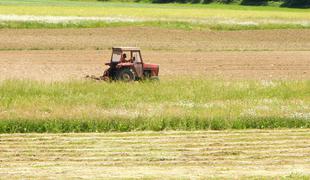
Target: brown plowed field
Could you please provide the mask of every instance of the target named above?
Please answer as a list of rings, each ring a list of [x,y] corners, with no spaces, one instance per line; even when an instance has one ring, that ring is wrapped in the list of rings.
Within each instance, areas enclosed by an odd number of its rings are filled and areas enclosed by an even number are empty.
[[[310,79],[310,51],[291,51],[287,52],[283,51],[251,52],[199,52],[195,53],[189,52],[167,52],[143,51],[144,58],[152,62],[160,64],[160,72],[162,76],[168,78],[176,76],[187,75],[193,74],[199,76],[204,76],[210,79],[218,78],[229,79]],[[110,56],[110,51],[80,50],[56,50],[46,51],[4,51],[0,52],[0,64],[1,80],[8,79],[30,79],[52,81],[75,79],[79,79],[88,74],[100,75],[103,71],[104,67],[104,63]]]
[[[269,30],[216,32],[212,31],[196,31],[173,30],[153,28],[130,28],[84,29],[14,30],[0,30],[0,64],[1,80],[13,78],[21,79],[50,80],[58,80],[79,79],[88,74],[100,75],[104,68],[104,62],[108,60],[111,54],[109,47],[114,46],[141,46],[144,60],[160,64],[160,73],[163,78],[185,75],[192,75],[203,76],[207,78],[240,79],[310,79],[310,30]]]

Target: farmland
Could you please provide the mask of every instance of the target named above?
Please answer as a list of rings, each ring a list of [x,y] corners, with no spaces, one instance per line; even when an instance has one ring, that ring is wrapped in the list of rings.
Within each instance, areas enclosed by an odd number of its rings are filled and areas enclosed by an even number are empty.
[[[143,49],[142,56],[146,61],[160,64],[161,78],[175,78],[181,75],[188,75],[202,76],[206,79],[245,80],[307,80],[310,76],[309,62],[310,30],[288,30],[226,31],[222,32],[212,31],[202,31],[196,30],[190,31],[140,27],[113,27],[115,28],[75,29],[6,29],[0,30],[0,37],[2,41],[0,45],[2,59],[0,59],[0,70],[4,73],[0,76],[0,80],[11,79],[26,79],[50,81],[75,80],[81,79],[88,74],[102,75],[104,64],[111,57],[110,47],[115,46],[138,46]]]
[[[277,178],[281,177],[291,179],[308,178],[309,166],[309,96],[309,30],[227,31],[220,32],[173,30],[169,29],[142,27],[114,27],[101,29],[2,29],[0,37],[1,74],[0,97],[0,132],[1,162],[0,173],[1,177],[28,178],[45,178],[56,172],[56,177],[119,178],[130,178],[137,177],[154,179],[163,177],[174,178],[218,178],[222,177],[251,178]],[[103,63],[109,59],[111,53],[109,49],[116,42],[122,42],[126,45],[136,45],[142,47],[142,57],[148,61],[160,64],[161,82],[129,83],[101,83],[83,80],[86,74],[100,75],[104,67]],[[120,32],[125,35],[117,36]]]
[[[295,130],[286,129],[282,130],[253,130],[231,131],[185,131],[110,133],[64,134],[0,134],[0,177],[5,178],[30,178],[74,178],[97,179],[106,178],[110,179],[139,178],[154,179],[165,178],[169,179],[174,178],[190,179],[197,178],[223,178],[228,179],[232,177],[240,179],[279,179],[307,179],[310,167],[309,131],[301,129]]]
[[[0,179],[57,178],[114,179],[135,178],[158,179],[227,178],[308,179],[310,170],[310,58],[309,9],[293,9],[274,7],[248,7],[214,4],[206,5],[129,3],[87,1],[33,0],[26,1],[0,0]],[[84,79],[85,75],[101,75],[106,67],[104,63],[110,60],[112,46],[141,46],[143,61],[160,64],[160,82],[149,81],[128,83],[118,82],[101,82]]]
[[[1,0],[0,2],[1,22],[0,27],[17,28],[58,28],[105,27],[132,26],[155,27],[185,29],[206,29],[227,30],[250,29],[283,29],[294,28],[301,29],[310,27],[309,9],[293,9],[273,7],[242,7],[234,5],[219,5],[215,4],[209,5],[181,5],[171,4],[165,5],[137,3],[113,3],[69,1],[49,0],[31,1],[23,2],[16,0],[9,1]]]

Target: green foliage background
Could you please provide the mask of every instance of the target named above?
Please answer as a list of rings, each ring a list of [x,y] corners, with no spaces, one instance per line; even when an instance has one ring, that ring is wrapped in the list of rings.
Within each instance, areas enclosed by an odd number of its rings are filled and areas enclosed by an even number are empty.
[[[280,5],[284,7],[290,7],[309,8],[310,6],[310,0],[149,0],[153,3],[174,3],[172,2],[181,3],[200,3],[204,4],[215,3],[232,4],[231,3],[235,4],[248,5],[259,6],[261,5],[276,4]],[[139,1],[141,0],[137,0],[135,1]]]

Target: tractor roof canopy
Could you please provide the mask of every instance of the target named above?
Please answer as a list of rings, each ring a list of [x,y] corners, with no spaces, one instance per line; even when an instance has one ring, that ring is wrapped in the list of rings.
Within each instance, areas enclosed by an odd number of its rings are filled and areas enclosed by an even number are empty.
[[[140,51],[140,48],[138,47],[113,47],[112,50],[115,51]]]
[[[112,53],[111,62],[120,62],[123,54],[127,55],[129,58],[130,59],[126,61],[142,62],[142,58],[140,52],[140,48],[136,47],[112,47]]]

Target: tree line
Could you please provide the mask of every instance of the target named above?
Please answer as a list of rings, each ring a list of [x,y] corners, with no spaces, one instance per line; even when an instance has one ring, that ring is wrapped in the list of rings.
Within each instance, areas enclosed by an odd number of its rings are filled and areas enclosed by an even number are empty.
[[[282,7],[286,7],[305,8],[310,8],[310,0],[151,0],[152,3],[200,3],[205,4],[214,3],[214,2],[226,4],[235,3],[239,3],[242,5],[250,5],[257,6],[268,5],[269,2],[280,2]]]

